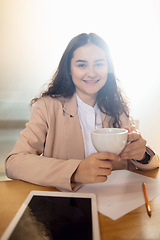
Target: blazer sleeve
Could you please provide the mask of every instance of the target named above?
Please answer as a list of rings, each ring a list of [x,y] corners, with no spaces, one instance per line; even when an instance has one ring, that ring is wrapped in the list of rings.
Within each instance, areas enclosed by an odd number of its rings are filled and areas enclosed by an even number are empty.
[[[16,143],[11,153],[7,157],[5,163],[6,173],[9,178],[22,180],[36,184],[46,186],[61,188],[73,191],[77,190],[81,185],[79,184],[71,184],[70,179],[73,174],[77,168],[81,160],[73,159],[66,160],[62,159],[58,159],[46,156],[43,155],[45,148],[46,141],[46,137],[48,133],[48,124],[46,119],[48,114],[47,107],[41,98],[36,104],[31,115],[30,121],[26,124],[26,128],[20,133],[20,139]]]
[[[143,164],[133,159],[131,159],[131,162],[138,168],[142,170],[151,170],[155,169],[159,167],[160,160],[158,155],[147,145],[146,148],[146,153],[148,153],[150,157],[150,159],[147,164]],[[122,128],[127,127],[132,131],[136,131],[136,128],[132,120],[128,118],[123,114],[122,113],[121,120],[122,124]]]
[[[150,158],[150,159],[147,164],[143,164],[138,162],[138,161],[131,159],[133,160],[131,160],[134,165],[138,168],[142,170],[151,170],[155,169],[159,167],[160,160],[158,155],[148,146],[146,146],[146,152],[149,154]]]

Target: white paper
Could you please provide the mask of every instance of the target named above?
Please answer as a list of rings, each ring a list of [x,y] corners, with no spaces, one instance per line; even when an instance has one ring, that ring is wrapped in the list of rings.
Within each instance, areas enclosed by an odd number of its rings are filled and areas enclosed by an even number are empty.
[[[142,187],[142,183],[145,182],[146,186],[147,193],[149,201],[156,197],[160,195],[160,181],[152,178],[148,177],[132,172],[125,170],[117,170],[112,172],[108,178],[106,182],[102,183],[91,184],[87,184],[81,187],[77,192],[95,193],[97,197],[98,209],[99,212],[114,220],[119,218],[131,211],[139,207],[145,203]]]

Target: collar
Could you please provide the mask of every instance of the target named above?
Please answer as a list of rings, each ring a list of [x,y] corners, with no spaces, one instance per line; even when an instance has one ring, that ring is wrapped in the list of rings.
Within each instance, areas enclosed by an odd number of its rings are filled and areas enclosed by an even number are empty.
[[[78,113],[77,102],[76,97],[76,93],[75,93],[69,98],[65,98],[63,97],[59,99],[62,104],[62,108],[65,113],[69,115],[71,116],[69,117],[75,117]],[[102,123],[103,127],[108,128],[109,126],[109,122],[111,117],[101,112],[102,116]],[[97,104],[96,107],[98,107]]]

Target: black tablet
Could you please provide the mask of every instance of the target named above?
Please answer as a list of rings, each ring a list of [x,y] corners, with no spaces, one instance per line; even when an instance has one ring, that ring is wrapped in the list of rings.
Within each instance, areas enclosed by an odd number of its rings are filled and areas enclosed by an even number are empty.
[[[99,225],[96,198],[95,194],[84,193],[62,192],[32,191],[28,196],[4,233],[1,238],[1,240],[57,240],[63,240],[67,239],[72,240],[100,240]]]

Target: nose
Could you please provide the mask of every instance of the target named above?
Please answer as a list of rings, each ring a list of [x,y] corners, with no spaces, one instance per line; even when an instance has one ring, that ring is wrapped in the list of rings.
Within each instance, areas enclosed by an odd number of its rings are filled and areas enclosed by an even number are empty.
[[[97,77],[97,73],[95,71],[94,67],[90,67],[88,70],[87,77],[91,79],[93,79]]]

